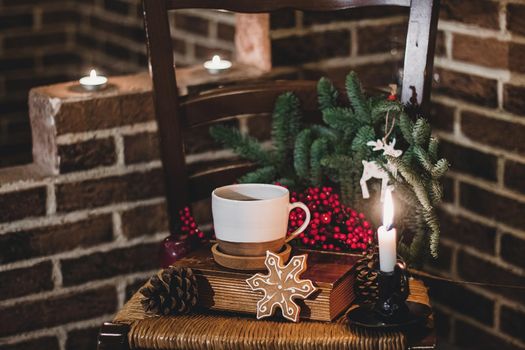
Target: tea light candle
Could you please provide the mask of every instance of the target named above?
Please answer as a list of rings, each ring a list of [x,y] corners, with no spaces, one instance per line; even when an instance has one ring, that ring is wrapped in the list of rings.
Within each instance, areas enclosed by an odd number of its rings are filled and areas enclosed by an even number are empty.
[[[394,214],[393,202],[391,190],[387,189],[385,194],[383,210],[383,225],[379,227],[378,232],[379,254],[379,260],[380,270],[383,272],[393,272],[397,261],[396,244],[396,229],[392,227]]]
[[[213,55],[212,60],[206,61],[203,66],[207,69],[210,74],[216,74],[231,68],[232,64],[230,61],[221,59],[219,55]]]
[[[94,91],[99,90],[105,87],[107,83],[108,80],[105,76],[101,76],[97,75],[96,70],[92,69],[89,76],[82,77],[79,81],[80,85],[85,89],[89,91]]]

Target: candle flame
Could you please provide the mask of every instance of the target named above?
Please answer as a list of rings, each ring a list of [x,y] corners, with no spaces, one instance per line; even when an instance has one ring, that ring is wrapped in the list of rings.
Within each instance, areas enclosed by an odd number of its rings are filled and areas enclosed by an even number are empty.
[[[393,224],[394,212],[393,201],[391,191],[390,189],[387,189],[385,194],[383,212],[383,226],[385,226],[388,230],[392,225]]]
[[[212,62],[214,63],[218,63],[222,60],[221,59],[219,55],[214,55],[212,58]]]
[[[90,77],[93,78],[97,77],[97,74],[95,69],[91,69],[90,73]]]

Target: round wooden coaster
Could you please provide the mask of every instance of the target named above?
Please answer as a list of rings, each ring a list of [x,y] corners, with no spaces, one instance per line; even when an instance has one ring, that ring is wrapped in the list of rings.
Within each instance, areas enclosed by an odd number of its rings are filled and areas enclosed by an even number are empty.
[[[222,252],[218,249],[218,244],[214,244],[211,249],[214,260],[220,265],[231,269],[240,270],[266,270],[265,262],[266,256],[237,256],[226,254]],[[285,263],[287,262],[290,256],[291,251],[291,247],[289,244],[285,244],[279,253],[275,253],[281,257],[281,261]]]

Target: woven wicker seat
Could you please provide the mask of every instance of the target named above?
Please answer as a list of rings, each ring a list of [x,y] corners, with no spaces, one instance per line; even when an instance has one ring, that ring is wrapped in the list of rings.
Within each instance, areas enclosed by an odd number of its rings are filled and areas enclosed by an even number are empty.
[[[435,344],[432,318],[428,320],[426,327],[415,330],[409,334],[398,332],[367,331],[349,327],[345,315],[330,323],[305,321],[295,324],[276,318],[269,320],[256,320],[254,316],[200,311],[189,315],[160,317],[144,313],[140,303],[141,295],[137,292],[117,314],[112,322],[123,326],[117,329],[127,336],[118,341],[118,334],[101,333],[99,349],[118,349],[114,343],[122,345],[121,349],[167,349],[371,349],[432,349]],[[423,283],[417,279],[410,282],[411,293],[409,300],[429,305],[427,290]],[[105,337],[112,340],[111,347],[105,344]],[[115,330],[115,325],[106,327]]]

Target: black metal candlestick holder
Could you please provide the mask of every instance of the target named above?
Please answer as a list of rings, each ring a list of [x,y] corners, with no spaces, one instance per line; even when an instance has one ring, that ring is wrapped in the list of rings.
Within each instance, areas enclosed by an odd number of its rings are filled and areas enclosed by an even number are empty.
[[[409,287],[409,275],[404,262],[398,261],[393,272],[388,272],[378,271],[378,299],[374,304],[368,305],[361,305],[348,313],[348,318],[351,324],[369,328],[400,328],[419,323],[427,319],[431,312],[430,308],[426,305],[418,303],[407,301],[410,292]]]

